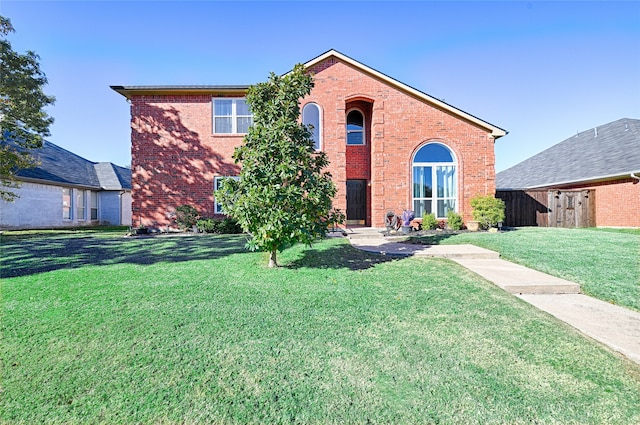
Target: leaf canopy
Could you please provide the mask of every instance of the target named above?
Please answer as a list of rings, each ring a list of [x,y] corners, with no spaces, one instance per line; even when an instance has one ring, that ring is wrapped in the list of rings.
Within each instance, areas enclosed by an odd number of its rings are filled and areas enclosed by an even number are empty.
[[[336,189],[329,173],[324,170],[329,164],[326,153],[315,150],[311,130],[300,122],[300,100],[309,94],[313,86],[313,78],[305,72],[303,66],[298,63],[291,72],[283,76],[271,73],[268,81],[253,86],[248,90],[246,98],[253,115],[253,123],[242,145],[234,150],[234,160],[242,166],[239,180],[225,179],[218,195],[225,212],[236,220],[251,237],[249,247],[269,251],[275,264],[275,253],[297,242],[310,244],[317,238],[325,235],[327,230],[341,216],[331,214],[332,200],[336,193]]]
[[[32,153],[32,150],[41,148],[45,137],[50,135],[49,128],[54,120],[43,110],[46,106],[54,103],[54,97],[45,94],[42,89],[47,83],[46,75],[40,70],[38,55],[31,51],[21,54],[14,51],[6,36],[14,31],[10,19],[0,16],[0,178],[0,198],[9,201],[15,199],[16,194],[9,189],[19,187],[14,175],[18,170],[37,166],[37,162]]]

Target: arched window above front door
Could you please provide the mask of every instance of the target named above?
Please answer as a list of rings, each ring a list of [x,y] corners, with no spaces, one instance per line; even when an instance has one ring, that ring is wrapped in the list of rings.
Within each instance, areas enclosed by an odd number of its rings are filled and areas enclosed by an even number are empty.
[[[437,219],[446,218],[448,211],[456,211],[457,193],[457,164],[453,153],[446,145],[439,143],[427,143],[418,150],[414,156],[412,169],[413,173],[412,179],[413,183],[413,207],[416,217],[423,217],[428,214],[435,213]]]
[[[362,112],[356,109],[354,109],[347,113],[347,124],[346,128],[347,136],[347,145],[362,145],[365,143],[364,126],[364,118]]]
[[[317,104],[313,103],[307,103],[302,110],[302,120],[303,124],[309,128],[312,134],[312,137],[314,141],[314,146],[316,150],[321,150],[321,112],[320,108]]]

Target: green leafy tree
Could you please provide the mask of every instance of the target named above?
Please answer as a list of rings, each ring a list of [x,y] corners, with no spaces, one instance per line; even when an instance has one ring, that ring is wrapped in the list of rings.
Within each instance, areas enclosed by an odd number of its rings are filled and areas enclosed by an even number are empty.
[[[305,73],[302,65],[298,64],[290,73],[280,77],[271,73],[268,81],[249,87],[246,98],[253,115],[253,124],[244,140],[243,144],[234,151],[234,160],[242,165],[240,179],[225,179],[217,194],[225,212],[238,221],[243,230],[251,236],[247,247],[269,252],[269,267],[277,267],[277,253],[297,242],[311,244],[313,240],[325,235],[329,227],[342,219],[342,214],[331,210],[336,189],[329,173],[323,170],[329,163],[325,152],[316,152],[310,129],[300,123],[300,100],[311,92],[313,85],[313,78]]]
[[[45,137],[49,135],[49,127],[54,120],[43,109],[48,105],[53,104],[55,98],[45,95],[42,88],[47,82],[46,76],[39,68],[39,56],[30,50],[23,54],[15,52],[6,37],[14,30],[9,19],[1,16],[0,17],[0,198],[10,202],[18,196],[9,189],[20,187],[15,178],[17,170],[36,167],[38,163],[32,154],[32,150],[41,148]]]

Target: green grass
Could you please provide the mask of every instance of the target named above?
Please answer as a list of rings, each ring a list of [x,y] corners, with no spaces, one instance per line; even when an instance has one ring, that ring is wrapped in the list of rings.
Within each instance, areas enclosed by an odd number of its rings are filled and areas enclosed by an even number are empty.
[[[2,237],[2,391],[0,395],[0,423],[432,423],[527,424],[531,423],[630,424],[640,423],[640,367],[580,335],[574,330],[446,260],[409,258],[400,260],[357,251],[344,240],[327,240],[310,249],[295,247],[280,254],[281,269],[267,269],[265,254],[243,252],[243,238],[200,236],[143,239],[65,234],[41,237]]]
[[[31,236],[39,237],[44,236],[74,235],[87,234],[91,234],[97,236],[103,235],[120,234],[124,235],[129,230],[129,226],[107,226],[101,225],[99,226],[93,226],[71,227],[62,228],[42,229],[9,230],[2,231],[0,234],[3,234],[8,237]]]
[[[419,238],[423,243],[436,243],[449,244],[470,243],[499,252],[503,258],[543,272],[579,283],[583,292],[599,299],[640,311],[640,229],[577,229],[524,227],[502,233],[492,233],[484,232],[449,235],[438,235]]]

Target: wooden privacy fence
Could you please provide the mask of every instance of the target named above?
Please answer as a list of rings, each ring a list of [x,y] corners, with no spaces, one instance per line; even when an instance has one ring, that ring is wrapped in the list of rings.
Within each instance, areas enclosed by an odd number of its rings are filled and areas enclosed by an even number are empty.
[[[510,190],[496,191],[496,197],[502,199],[505,203],[505,220],[504,225],[509,227],[528,226],[551,227],[590,227],[595,226],[595,190]]]

